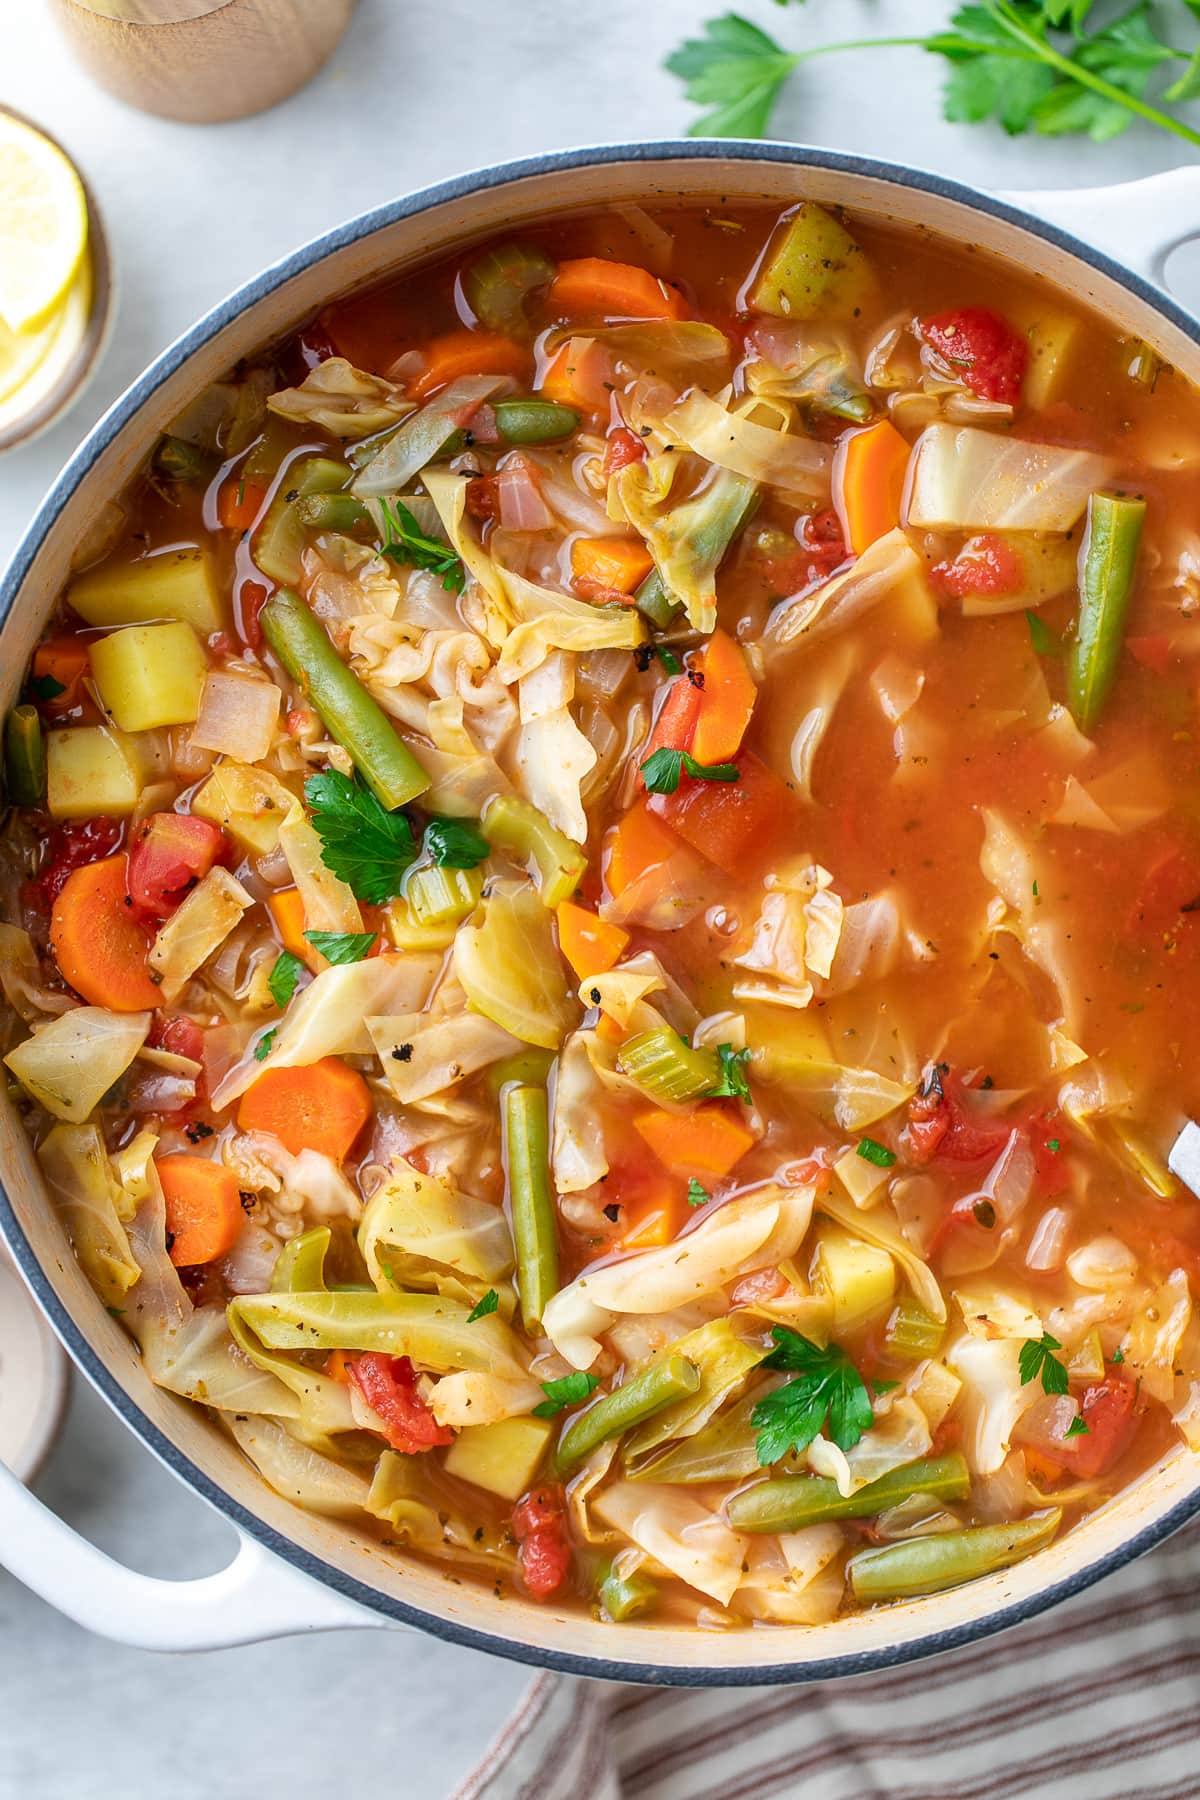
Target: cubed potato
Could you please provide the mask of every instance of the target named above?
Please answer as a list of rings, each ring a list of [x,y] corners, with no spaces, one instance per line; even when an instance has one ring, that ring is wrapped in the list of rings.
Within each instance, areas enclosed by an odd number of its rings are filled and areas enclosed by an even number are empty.
[[[865,253],[835,217],[811,202],[802,202],[780,226],[753,281],[748,301],[753,309],[783,318],[810,320],[819,317],[850,318],[870,300],[875,290],[875,279]]]
[[[204,637],[223,628],[225,621],[219,586],[210,557],[199,547],[187,546],[158,553],[133,563],[106,563],[91,569],[70,584],[67,601],[86,622],[94,626],[113,627],[164,620],[187,623]]]
[[[208,666],[205,652],[192,627],[184,622],[130,626],[93,642],[90,648],[92,674],[104,705],[120,728],[130,732],[195,722]]]
[[[524,1416],[464,1428],[444,1455],[444,1466],[447,1472],[514,1502],[532,1486],[548,1442],[554,1429],[550,1421]]]
[[[265,855],[278,848],[280,826],[294,802],[294,797],[277,778],[265,770],[230,762],[219,765],[193,799],[192,811],[199,816],[218,824],[254,855]]]
[[[891,1256],[885,1251],[833,1226],[822,1226],[819,1231],[812,1259],[810,1276],[814,1289],[830,1301],[833,1308],[832,1334],[837,1337],[866,1323],[890,1305],[896,1289],[896,1270]]]
[[[122,732],[104,727],[75,727],[48,731],[46,737],[48,809],[53,817],[61,820],[99,816],[122,816],[134,810],[142,783],[141,763],[136,744]]]

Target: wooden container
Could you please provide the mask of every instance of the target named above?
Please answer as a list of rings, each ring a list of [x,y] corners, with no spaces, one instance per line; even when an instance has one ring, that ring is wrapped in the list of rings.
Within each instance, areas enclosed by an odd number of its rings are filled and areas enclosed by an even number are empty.
[[[308,81],[327,59],[342,36],[356,0],[51,0],[53,12],[77,57],[96,82],[122,100],[142,110],[181,121],[203,123],[237,118],[274,106]]]

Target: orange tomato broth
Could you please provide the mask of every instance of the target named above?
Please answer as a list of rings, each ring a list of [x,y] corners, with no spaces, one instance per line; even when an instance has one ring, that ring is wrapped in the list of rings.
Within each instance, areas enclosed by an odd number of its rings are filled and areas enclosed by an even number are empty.
[[[1140,1361],[1146,1316],[1200,1280],[1198,1203],[1164,1171],[1174,1133],[1200,1109],[1200,814],[1195,729],[1196,586],[1185,559],[1200,494],[1200,418],[1193,389],[1169,366],[1132,379],[1139,346],[977,250],[848,218],[875,285],[847,317],[811,321],[812,339],[844,344],[856,368],[876,345],[870,412],[912,442],[967,392],[911,331],[911,320],[985,307],[1026,343],[1049,314],[1071,327],[1071,347],[1039,407],[1018,398],[1011,417],[960,409],[956,423],[1113,455],[1115,489],[1148,501],[1137,575],[1115,681],[1089,746],[1070,734],[1061,654],[1080,604],[1073,584],[1035,606],[1047,634],[1038,653],[1024,609],[968,617],[945,572],[977,531],[909,531],[921,568],[901,599],[789,646],[772,635],[788,599],[808,599],[847,562],[831,503],[766,484],[718,569],[718,626],[746,655],[758,696],[737,757],[737,784],[682,775],[676,793],[644,796],[633,778],[667,688],[693,671],[707,635],[679,617],[629,657],[617,687],[599,658],[577,668],[573,714],[603,758],[587,807],[587,869],[570,902],[622,928],[571,1021],[617,1054],[635,1030],[596,1003],[611,968],[649,951],[685,996],[682,1007],[652,990],[668,1021],[717,1018],[705,1040],[748,1046],[749,1104],[726,1092],[684,1103],[719,1111],[751,1144],[728,1169],[656,1159],[643,1121],[654,1100],[617,1079],[601,1085],[588,1126],[602,1138],[608,1175],[555,1198],[560,1288],[596,1264],[657,1251],[768,1182],[835,1195],[853,1237],[855,1211],[831,1164],[861,1142],[894,1158],[861,1222],[898,1217],[944,1292],[951,1319],[934,1359],[965,1331],[955,1292],[1008,1294],[1057,1339],[1062,1364],[1098,1343],[1104,1368],[1070,1376],[1068,1411],[1097,1382],[1135,1388],[1130,1416],[1097,1474],[1081,1478],[1035,1379],[999,1467],[978,1468],[969,1382],[930,1428],[923,1456],[963,1452],[972,1478],[943,1523],[968,1528],[1061,1505],[1066,1528],[1190,1436],[1185,1414],[1200,1380],[1200,1329],[1188,1322],[1164,1373]],[[328,1282],[369,1285],[349,1214],[405,1149],[418,1176],[443,1173],[479,1203],[507,1206],[496,1077],[487,1066],[452,1085],[470,1120],[456,1148],[393,1095],[379,1058],[343,1052],[369,1085],[374,1113],[344,1156],[337,1202],[313,1199],[289,1162],[255,1161],[238,1132],[236,1101],[215,1110],[211,1098],[261,1027],[284,1022],[263,983],[283,943],[267,901],[293,883],[286,859],[231,838],[223,858],[249,895],[238,957],[218,951],[154,1015],[151,1042],[181,1018],[199,1030],[201,1075],[174,1079],[137,1058],[92,1113],[112,1156],[149,1128],[160,1155],[216,1155],[236,1170],[247,1219],[240,1253],[181,1271],[185,1292],[201,1307],[262,1290],[272,1250],[329,1221]],[[605,1547],[575,1474],[555,1479],[553,1442],[581,1408],[566,1407],[518,1499],[462,1478],[427,1408],[441,1370],[353,1369],[356,1347],[322,1347],[356,1398],[354,1470],[373,1429],[441,1533],[362,1515],[383,1541],[515,1592],[605,1611],[599,1584],[615,1550],[638,1551],[635,1536]],[[256,614],[277,583],[255,564],[263,516],[303,452],[341,458],[346,439],[269,413],[208,445],[198,426],[199,476],[178,480],[161,456],[120,498],[120,523],[94,554],[111,571],[173,546],[202,544],[212,559],[225,619],[204,641],[210,670],[263,666],[282,689],[279,734],[263,763],[294,797],[331,756],[309,696],[265,649]],[[750,278],[778,222],[764,208],[719,206],[568,216],[521,235],[554,264],[578,260],[577,298],[593,258],[643,269],[670,285],[662,312],[710,322],[729,335],[738,396],[758,340],[788,323],[749,306]],[[889,1319],[914,1293],[901,1259],[887,1300],[832,1334],[817,1258],[826,1221],[776,1264],[732,1273],[705,1306],[671,1310],[673,1327],[601,1334],[600,1395],[711,1314],[767,1355],[774,1325],[835,1342],[866,1384],[915,1384],[914,1363],[889,1345]],[[330,307],[260,358],[264,392],[297,385],[331,354],[426,399],[421,346],[476,326],[463,284],[479,246]],[[843,908],[891,894],[902,940],[883,973],[846,987],[817,975],[810,999],[735,995],[760,909],[789,864],[826,869]],[[844,1567],[865,1546],[906,1532],[869,1516],[844,1520],[831,1562],[792,1612],[758,1598],[780,1553],[773,1534],[747,1538],[745,1580],[721,1600],[649,1559],[655,1594],[641,1622],[819,1623],[856,1604]],[[71,867],[130,849],[129,814],[87,836],[87,818],[24,810],[8,837],[8,919],[29,930],[44,982],[65,989],[46,942],[49,907]],[[603,509],[606,435],[629,423],[629,374],[581,396],[578,432],[545,453]],[[155,764],[137,813],[188,809],[216,763],[181,723],[154,736]],[[483,433],[454,450],[472,480],[467,525],[496,556],[517,554],[486,478],[524,453]],[[969,1205],[1014,1130],[1038,1158],[1014,1221],[995,1238]],[[1003,816],[1024,852],[1029,893],[1002,906],[981,864],[986,809]],[[935,1110],[945,1105],[996,1139],[986,1156],[918,1155],[921,1096]],[[543,581],[594,605],[629,612],[632,595],[572,589],[571,538],[594,533],[559,521],[538,539]],[[1099,1304],[1067,1269],[1068,1256],[1115,1237],[1137,1265]],[[539,370],[555,360],[551,330],[603,331],[602,317],[554,315],[542,284],[525,309]],[[33,695],[47,731],[104,724],[102,697],[86,680],[77,695]],[[897,1087],[893,1104],[856,1125],[830,1068],[871,1071]],[[634,821],[625,860],[650,859],[649,894],[675,893],[667,910],[611,891],[621,820]],[[512,1320],[535,1387],[570,1371],[544,1336],[525,1336],[503,1280],[499,1320]],[[1102,827],[1052,821],[1077,787],[1094,783],[1115,812]],[[799,405],[791,429],[831,448],[858,422]],[[45,636],[87,644],[134,619],[87,625],[64,601]],[[675,1489],[714,1516],[758,1474]],[[804,783],[794,763],[797,726],[821,706],[828,716]],[[721,831],[754,782],[762,785],[749,833],[721,849]],[[597,287],[653,307],[655,285],[617,275]],[[778,1377],[745,1372],[721,1399],[721,1413]],[[394,1279],[426,1293],[439,1281],[417,1255]],[[1098,1070],[1109,1084],[1107,1110],[1074,1100]],[[869,516],[894,514],[895,458]],[[447,1303],[479,1298],[478,1285],[442,1275]],[[892,320],[902,327],[896,379],[880,346]],[[40,1144],[57,1122],[30,1099],[27,1123]],[[685,361],[670,378],[678,393],[709,377]],[[401,958],[429,952],[400,933],[384,949]],[[718,1126],[714,1158],[736,1155],[741,1140]],[[538,387],[501,371],[496,398]],[[350,661],[347,630],[327,609],[336,650]],[[246,531],[246,492],[264,496],[254,528]],[[511,880],[524,866],[499,855],[488,866]],[[803,1448],[773,1472],[805,1474]],[[570,1556],[548,1555],[546,1532],[569,1543]],[[572,996],[583,970],[561,967]],[[408,807],[418,841],[426,810]]]

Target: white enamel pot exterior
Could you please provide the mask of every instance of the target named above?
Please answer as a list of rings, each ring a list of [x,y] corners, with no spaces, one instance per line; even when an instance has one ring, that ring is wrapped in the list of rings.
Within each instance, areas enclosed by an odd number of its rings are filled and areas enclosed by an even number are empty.
[[[0,1478],[0,1559],[24,1582],[81,1624],[123,1642],[160,1649],[208,1649],[291,1633],[347,1627],[411,1625],[466,1645],[570,1672],[628,1680],[700,1685],[766,1684],[853,1674],[945,1650],[1027,1618],[1080,1590],[1156,1543],[1200,1511],[1200,1458],[1180,1451],[1037,1558],[953,1592],[824,1625],[723,1632],[606,1626],[555,1607],[508,1599],[382,1548],[363,1532],[303,1512],[274,1494],[196,1408],[152,1386],[128,1337],[95,1297],[43,1192],[34,1157],[8,1102],[0,1114],[0,1226],[16,1260],[75,1361],[148,1448],[239,1528],[242,1547],[227,1570],[201,1581],[165,1582],[129,1573],[76,1536],[10,1477]],[[549,213],[616,202],[764,200],[781,207],[807,196],[981,247],[1092,307],[1116,329],[1145,340],[1200,385],[1200,324],[1171,301],[1159,286],[1168,250],[1200,232],[1200,168],[1185,168],[1109,191],[996,199],[915,170],[783,145],[664,142],[570,152],[470,174],[359,218],[286,259],[231,297],[157,360],[92,433],[49,494],[0,589],[0,707],[7,708],[76,547],[107,498],[133,477],[159,435],[184,405],[243,356],[287,332],[332,296],[479,237],[530,228]]]

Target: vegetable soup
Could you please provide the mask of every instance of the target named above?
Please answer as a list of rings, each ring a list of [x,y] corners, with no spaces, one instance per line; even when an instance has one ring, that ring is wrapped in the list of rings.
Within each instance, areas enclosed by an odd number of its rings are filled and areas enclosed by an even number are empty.
[[[572,216],[339,301],[192,403],[86,541],[8,718],[0,964],[8,1067],[53,1202],[100,1300],[134,1337],[154,1381],[203,1407],[279,1494],[498,1589],[621,1623],[800,1624],[962,1583],[1032,1554],[1169,1453],[1200,1448],[1200,1204],[1167,1169],[1173,1137],[1200,1102],[1200,792],[1194,719],[1200,635],[1200,407],[1156,354],[976,251],[800,203],[784,215],[721,205]]]

